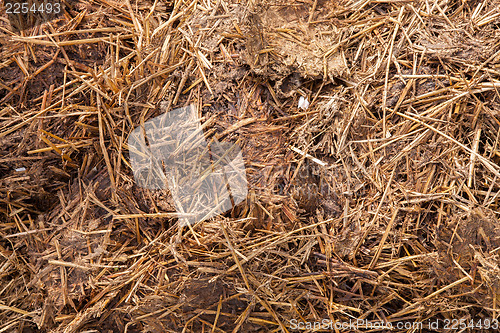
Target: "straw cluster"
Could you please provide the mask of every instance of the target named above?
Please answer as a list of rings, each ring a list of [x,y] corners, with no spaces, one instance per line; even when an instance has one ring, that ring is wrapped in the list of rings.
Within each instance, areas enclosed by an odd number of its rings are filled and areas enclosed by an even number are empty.
[[[443,328],[447,320],[467,320],[465,331],[490,330],[485,321],[498,318],[500,297],[499,230],[500,156],[500,7],[498,1],[311,0],[277,1],[188,0],[80,1],[55,20],[16,33],[1,10],[0,26],[0,332],[286,332],[324,320],[341,323],[358,320],[367,329],[378,323],[395,327],[399,324],[436,322]],[[247,199],[226,214],[184,227],[177,218],[174,199],[168,188],[153,190],[137,186],[128,148],[129,135],[162,112],[194,104],[208,142],[238,143],[244,157],[248,187]]]

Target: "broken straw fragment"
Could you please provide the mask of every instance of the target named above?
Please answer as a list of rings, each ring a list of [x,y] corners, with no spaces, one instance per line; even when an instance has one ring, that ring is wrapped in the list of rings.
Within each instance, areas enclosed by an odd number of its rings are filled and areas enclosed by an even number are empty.
[[[291,146],[290,145],[290,149],[295,152],[305,157],[310,159],[314,162],[324,167],[328,165],[327,163],[320,160],[307,153],[306,153],[298,148]]]

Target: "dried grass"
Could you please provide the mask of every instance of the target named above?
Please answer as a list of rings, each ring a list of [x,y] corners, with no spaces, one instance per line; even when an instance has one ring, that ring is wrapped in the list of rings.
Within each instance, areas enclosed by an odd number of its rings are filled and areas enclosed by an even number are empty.
[[[301,322],[362,320],[388,323],[497,318],[500,289],[499,267],[500,119],[500,49],[499,45],[500,3],[496,1],[273,1],[164,1],[112,2],[100,0],[75,3],[75,10],[47,24],[14,34],[6,20],[0,21],[0,332],[110,332],[212,332],[293,331],[292,318]],[[250,188],[247,201],[229,213],[189,227],[179,227],[169,190],[150,191],[136,187],[129,165],[127,139],[133,129],[161,112],[161,101],[169,108],[195,104],[208,134],[222,141],[241,143]],[[307,112],[296,107],[300,95],[312,102]]]

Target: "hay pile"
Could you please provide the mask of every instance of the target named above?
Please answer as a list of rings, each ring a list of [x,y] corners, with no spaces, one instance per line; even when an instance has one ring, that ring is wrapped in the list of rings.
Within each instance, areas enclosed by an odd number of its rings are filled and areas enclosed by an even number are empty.
[[[500,3],[496,1],[303,0],[287,1],[127,1],[81,0],[58,19],[15,34],[5,18],[0,23],[0,332],[292,332],[299,323],[361,321],[368,329],[374,322],[397,328],[398,323],[437,322],[442,330],[447,320],[467,319],[466,331],[490,330],[484,319],[497,319],[500,296],[499,256],[500,238],[498,209],[500,188]],[[189,228],[178,226],[169,190],[145,190],[136,185],[129,165],[127,139],[133,128],[162,113],[161,102],[169,109],[194,104],[207,127],[205,131],[225,142],[240,142],[246,164],[249,193],[247,200],[232,211]],[[306,111],[297,107],[300,96],[312,103]]]

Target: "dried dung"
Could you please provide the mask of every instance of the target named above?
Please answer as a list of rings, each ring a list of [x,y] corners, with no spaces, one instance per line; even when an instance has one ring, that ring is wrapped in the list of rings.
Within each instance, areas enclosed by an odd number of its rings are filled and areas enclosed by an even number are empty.
[[[422,332],[445,330],[445,323],[467,319],[463,332],[492,331],[499,312],[500,94],[499,1],[403,1],[395,0],[193,1],[147,0],[115,2],[79,0],[58,17],[18,32],[0,8],[0,251],[0,332],[279,332],[333,330],[331,325],[358,321],[350,331],[409,331],[407,324]],[[142,189],[134,178],[128,144],[131,132],[166,112],[192,104],[203,127],[206,141],[240,145],[245,164],[249,192],[245,200],[225,213],[187,227],[179,222],[171,189]]]

